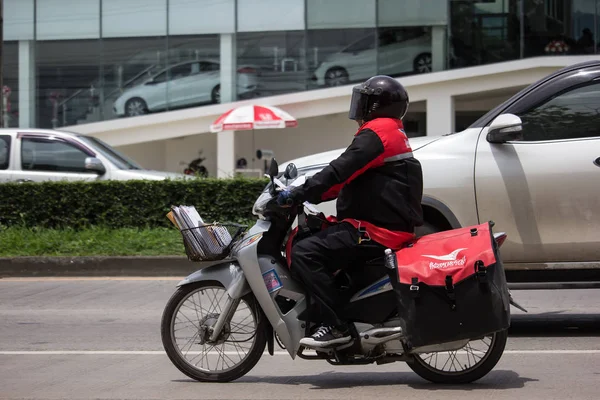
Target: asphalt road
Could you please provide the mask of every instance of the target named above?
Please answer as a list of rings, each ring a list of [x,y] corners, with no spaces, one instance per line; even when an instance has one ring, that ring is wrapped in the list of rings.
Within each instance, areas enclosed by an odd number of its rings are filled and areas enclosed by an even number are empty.
[[[237,381],[226,384],[210,384],[194,382],[178,371],[164,354],[160,340],[159,324],[163,306],[173,291],[176,280],[98,279],[59,279],[0,279],[0,399],[339,399],[369,398],[452,399],[597,399],[600,386],[600,290],[515,291],[513,296],[531,312],[527,315],[515,310],[507,350],[495,370],[477,383],[450,387],[430,384],[417,376],[404,363],[336,368],[323,361],[292,360],[281,350],[272,357],[266,355],[250,373]]]

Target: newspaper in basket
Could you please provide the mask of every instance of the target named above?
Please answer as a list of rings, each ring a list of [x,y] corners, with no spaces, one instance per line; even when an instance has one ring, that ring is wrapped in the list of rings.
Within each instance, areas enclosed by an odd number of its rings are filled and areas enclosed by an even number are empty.
[[[209,261],[223,259],[228,255],[234,240],[239,236],[243,229],[243,226],[236,224],[214,223],[210,224],[206,224],[193,206],[180,206],[178,207],[172,206],[172,220],[179,229],[182,235],[185,249],[189,259],[195,261]]]

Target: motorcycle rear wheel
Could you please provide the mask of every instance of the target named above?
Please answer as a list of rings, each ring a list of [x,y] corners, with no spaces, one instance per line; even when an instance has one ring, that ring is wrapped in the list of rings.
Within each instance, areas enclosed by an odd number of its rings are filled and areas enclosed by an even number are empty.
[[[207,341],[207,329],[214,325],[224,304],[228,297],[227,290],[217,281],[203,281],[196,283],[182,286],[174,293],[167,303],[163,313],[161,324],[161,334],[163,346],[170,360],[182,373],[195,380],[203,382],[228,382],[242,377],[252,369],[262,356],[267,342],[266,331],[267,320],[252,293],[243,296],[231,319],[225,323],[220,336],[214,344]],[[190,330],[189,337],[183,337],[179,343],[175,333],[183,330]],[[180,317],[179,312],[182,308],[190,315]],[[209,356],[215,356],[215,351],[217,357],[216,364],[213,357],[212,369]],[[247,315],[237,316],[245,310]],[[182,340],[184,343],[183,348],[178,347]],[[245,343],[250,342],[250,347],[246,349]],[[239,362],[234,362],[235,358],[240,358]],[[191,298],[191,304],[185,304]],[[254,324],[254,329],[248,327]],[[244,355],[243,350],[249,350]],[[199,353],[194,358],[193,353]],[[193,347],[194,351],[188,356]],[[221,369],[218,368],[221,361]],[[209,309],[204,308],[207,304]]]
[[[496,365],[503,354],[507,341],[508,336],[507,329],[485,337],[482,341],[491,340],[488,348],[479,359],[476,358],[480,356],[474,354],[472,341],[460,350],[447,352],[420,354],[415,354],[414,361],[408,362],[408,366],[417,374],[424,379],[434,383],[447,384],[464,384],[473,382],[482,378],[490,372]],[[460,364],[458,357],[459,352],[466,353],[466,359],[476,361],[475,364],[461,371],[457,371]],[[449,371],[447,371],[437,368],[439,354],[449,354],[449,361],[445,362],[442,367],[446,367],[450,361]],[[435,359],[436,366],[432,366],[431,363]],[[456,368],[452,372],[452,366]]]

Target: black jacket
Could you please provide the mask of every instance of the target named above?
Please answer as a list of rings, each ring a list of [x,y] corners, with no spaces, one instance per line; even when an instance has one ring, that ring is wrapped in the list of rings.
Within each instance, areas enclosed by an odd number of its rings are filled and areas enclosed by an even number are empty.
[[[363,124],[355,136],[351,144],[341,155],[322,170],[307,180],[305,184],[291,192],[296,201],[308,201],[315,204],[337,198],[337,220],[349,218],[367,222],[387,230],[413,233],[415,227],[423,224],[423,214],[421,204],[423,187],[421,163],[413,157],[401,120],[386,118],[378,118]]]

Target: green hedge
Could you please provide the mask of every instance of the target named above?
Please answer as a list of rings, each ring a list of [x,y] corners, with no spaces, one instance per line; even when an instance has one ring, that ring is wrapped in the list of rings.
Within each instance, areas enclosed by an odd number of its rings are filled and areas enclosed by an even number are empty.
[[[193,205],[206,221],[221,221],[242,222],[252,218],[251,209],[254,202],[268,181],[264,179],[234,178],[236,179],[209,179],[146,181],[53,182],[33,183],[12,183],[0,184],[0,225],[9,226],[20,226],[52,228],[102,226],[112,228],[136,227],[146,228],[172,225],[166,217],[171,205]]]

